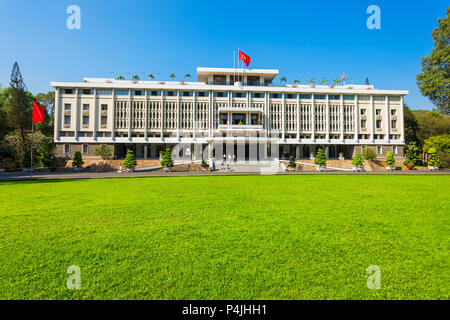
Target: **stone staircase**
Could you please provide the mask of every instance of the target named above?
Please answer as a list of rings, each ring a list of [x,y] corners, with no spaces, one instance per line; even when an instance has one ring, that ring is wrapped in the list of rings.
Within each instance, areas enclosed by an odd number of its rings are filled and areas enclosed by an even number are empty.
[[[284,170],[278,161],[259,161],[257,162],[245,161],[239,162],[241,161],[233,162],[231,164],[231,168],[230,172],[243,173],[250,173],[271,174],[275,174],[279,172],[284,172]]]

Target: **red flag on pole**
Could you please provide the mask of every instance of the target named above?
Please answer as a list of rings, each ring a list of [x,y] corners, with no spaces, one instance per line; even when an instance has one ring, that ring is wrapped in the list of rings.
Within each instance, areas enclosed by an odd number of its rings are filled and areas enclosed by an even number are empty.
[[[45,114],[45,109],[39,104],[35,101],[33,99],[33,107],[32,122],[37,122],[42,124],[44,122]]]
[[[248,67],[250,63],[251,59],[249,56],[244,53],[239,49],[239,60],[242,60],[246,65]]]

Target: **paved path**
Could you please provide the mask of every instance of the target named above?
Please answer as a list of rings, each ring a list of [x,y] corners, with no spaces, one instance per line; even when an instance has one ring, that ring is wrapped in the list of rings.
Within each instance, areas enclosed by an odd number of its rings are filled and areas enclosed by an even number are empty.
[[[95,172],[80,172],[76,173],[72,172],[37,172],[33,174],[33,180],[50,179],[78,179],[101,178],[118,178],[141,177],[166,177],[189,176],[205,176],[234,175],[269,175],[272,173],[244,172],[223,171],[207,172],[203,171],[181,172],[166,172],[160,171],[140,172],[126,173],[128,172],[119,173],[114,171],[97,173]],[[325,173],[319,173],[312,171],[301,171],[276,173],[280,175],[326,174],[345,174],[343,175],[353,174],[374,175],[372,174],[403,175],[422,175],[426,174],[435,175],[450,174],[450,169],[436,171],[435,172],[425,171],[404,171],[388,172],[384,171],[374,172],[358,173],[338,171],[328,171]],[[0,172],[0,181],[29,180],[31,175],[21,172]]]

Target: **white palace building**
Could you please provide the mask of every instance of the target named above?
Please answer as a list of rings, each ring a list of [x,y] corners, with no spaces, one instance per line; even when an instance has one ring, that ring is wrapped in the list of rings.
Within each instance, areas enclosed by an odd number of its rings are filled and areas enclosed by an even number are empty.
[[[381,158],[391,149],[398,158],[403,156],[404,142],[403,100],[408,91],[374,89],[373,85],[276,85],[272,83],[279,70],[262,69],[205,68],[197,67],[197,82],[185,81],[135,81],[98,78],[86,78],[81,82],[51,82],[55,90],[55,130],[54,135],[58,156],[72,158],[75,151],[81,151],[84,157],[92,157],[100,144],[107,144],[113,149],[115,158],[123,158],[129,148],[133,149],[139,159],[153,159],[159,157],[159,152],[165,148],[180,145],[188,146],[197,160],[206,149],[236,154],[238,160],[250,159],[254,151],[248,146],[256,143],[258,159],[275,145],[281,157],[293,155],[298,159],[307,158],[321,146],[329,158],[337,158],[340,152],[348,160],[365,146],[372,147]]]

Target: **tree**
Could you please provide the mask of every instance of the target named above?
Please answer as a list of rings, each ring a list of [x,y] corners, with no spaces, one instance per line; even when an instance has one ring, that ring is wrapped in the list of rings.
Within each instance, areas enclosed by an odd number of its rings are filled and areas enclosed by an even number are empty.
[[[184,78],[187,79],[191,78],[191,76],[188,72],[187,74],[185,74]]]
[[[111,148],[107,145],[103,144],[98,148],[96,148],[95,153],[96,156],[100,156],[103,160],[111,159],[113,155],[112,152]]]
[[[151,79],[149,80],[154,80],[155,78],[154,74],[148,74],[148,77]]]
[[[386,156],[386,165],[391,167],[395,165],[395,160],[394,155],[392,151],[387,151]]]
[[[352,161],[352,165],[357,167],[361,167],[363,163],[363,159],[361,154],[360,153],[356,153]]]
[[[329,81],[326,79],[322,79],[320,82],[321,85],[323,85],[327,83]]]
[[[435,148],[431,147],[428,151],[428,161],[427,165],[429,166],[440,167],[442,164],[437,153],[437,151]]]
[[[416,144],[415,142],[411,142],[407,144],[406,149],[406,159],[404,162],[405,165],[409,165],[413,166],[417,165],[421,158],[420,155],[420,149]]]
[[[282,83],[286,83],[287,82],[287,78],[283,76],[283,77],[280,78],[280,82]]]
[[[82,155],[80,151],[76,151],[74,154],[73,160],[72,163],[72,167],[83,167],[81,166],[85,163],[84,162],[82,158]]]
[[[172,73],[169,75],[169,79],[170,78],[173,80],[175,80],[176,76],[174,73]]]
[[[419,129],[419,125],[416,118],[414,114],[405,103],[404,105],[404,127],[405,141],[406,143],[411,142],[419,142],[419,140],[417,136]]]
[[[294,84],[300,84],[300,80],[296,79],[294,80]]]
[[[447,17],[438,19],[438,26],[432,32],[431,37],[434,42],[435,47],[429,56],[422,58],[422,73],[417,75],[417,83],[422,94],[424,96],[428,97],[442,114],[450,115],[450,47],[449,43],[450,35],[450,6],[446,11]]]
[[[25,83],[23,81],[17,61],[12,70],[9,94],[5,102],[5,107],[7,111],[7,124],[10,128],[19,130],[23,141],[25,136],[25,132],[31,129],[32,104],[33,96],[26,89]]]
[[[126,168],[132,168],[136,167],[137,163],[136,157],[134,153],[131,149],[128,149],[127,152],[127,154],[123,163],[123,166]]]
[[[309,80],[308,78],[308,83],[311,84],[315,84],[316,79],[314,78],[310,78]]]
[[[292,168],[296,168],[296,165],[295,158],[292,154],[289,159],[289,162],[288,167]]]
[[[320,147],[317,151],[314,161],[314,165],[315,164],[319,166],[326,166],[327,159],[325,154],[323,150]]]
[[[43,142],[41,145],[38,156],[39,160],[40,163],[42,167],[48,167],[46,168],[56,167],[56,160],[55,153],[56,145],[53,141],[53,137],[45,137]]]
[[[125,80],[125,78],[121,75],[120,74],[117,78],[117,80]]]
[[[132,80],[135,81],[139,81],[140,79],[139,75],[133,75]]]
[[[424,146],[425,140],[432,136],[443,134],[450,134],[450,115],[442,115],[435,111],[416,110],[418,111],[412,111],[418,124],[418,129],[417,133],[418,143],[419,146]]]
[[[450,153],[450,134],[441,134],[443,135],[432,136],[428,139],[425,140],[425,143],[423,149],[424,152],[428,152],[428,149],[433,148],[435,148],[438,152],[441,151],[446,153]]]
[[[162,156],[160,163],[161,167],[165,167],[169,168],[173,167],[173,163],[171,150],[170,148],[166,148],[165,151]]]
[[[26,149],[24,153],[24,156],[22,160],[22,168],[31,168],[31,153],[30,149]],[[35,163],[34,160],[33,163]]]
[[[45,108],[45,116],[43,124],[35,123],[35,128],[41,131],[44,135],[49,136],[53,136],[54,130],[54,115],[55,95],[55,91],[50,91],[46,93],[39,93],[35,96],[35,100],[42,106]]]
[[[376,152],[371,148],[367,146],[365,146],[362,151],[363,158],[367,160],[374,160],[377,156]]]

